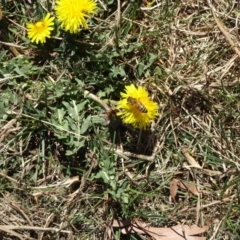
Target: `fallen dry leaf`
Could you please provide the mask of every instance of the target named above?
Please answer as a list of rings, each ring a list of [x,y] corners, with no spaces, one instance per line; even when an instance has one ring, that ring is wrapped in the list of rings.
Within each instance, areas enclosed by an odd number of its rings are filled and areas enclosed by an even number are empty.
[[[203,169],[203,172],[210,176],[221,175],[222,173],[223,172],[206,169]]]
[[[170,195],[171,197],[174,201],[175,203],[175,198],[177,194],[178,188],[178,186],[179,180],[175,178],[170,182]]]
[[[202,168],[199,164],[189,153],[187,148],[182,148],[182,152],[184,156],[185,156],[187,160],[190,165],[190,167],[194,167],[199,169],[203,169]]]
[[[202,171],[206,174],[210,176],[219,175],[223,174],[219,171],[216,171],[207,169],[203,169],[195,159],[190,155],[187,148],[182,148],[182,152],[185,157],[190,165],[188,166],[184,165],[185,167],[189,169],[189,167],[194,167],[200,169],[202,169]]]
[[[182,188],[180,189],[190,192],[195,195],[199,197],[200,191],[198,191],[196,184],[193,182],[184,182],[178,179],[174,178],[170,183],[170,195],[175,202],[175,198],[177,194],[178,188]]]
[[[151,227],[146,224],[141,222],[137,220],[133,221],[129,220],[113,220],[112,225],[113,228],[122,228],[121,232],[124,234],[130,234],[135,233],[144,234],[152,237],[153,239],[158,240],[206,240],[206,237],[196,236],[205,232],[209,229],[209,226],[207,225],[201,228],[196,225],[190,225],[192,226],[184,225],[179,225],[171,227],[165,228]]]
[[[200,193],[197,188],[195,183],[193,182],[187,182],[179,181],[179,182],[178,186],[183,190],[184,190],[188,191],[197,196],[200,194]]]

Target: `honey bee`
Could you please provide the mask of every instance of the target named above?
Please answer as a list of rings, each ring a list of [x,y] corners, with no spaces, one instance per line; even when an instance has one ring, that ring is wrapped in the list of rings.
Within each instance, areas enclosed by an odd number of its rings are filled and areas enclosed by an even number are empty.
[[[139,112],[143,113],[147,113],[148,111],[144,105],[139,101],[135,98],[132,97],[128,97],[127,100],[128,104],[131,105],[139,111]]]

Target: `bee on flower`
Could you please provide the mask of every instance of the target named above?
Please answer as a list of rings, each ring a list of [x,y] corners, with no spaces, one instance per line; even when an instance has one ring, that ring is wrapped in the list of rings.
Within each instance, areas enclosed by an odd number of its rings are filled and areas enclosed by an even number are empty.
[[[118,103],[116,108],[120,111],[116,114],[121,117],[122,121],[127,124],[131,124],[132,126],[136,128],[145,129],[149,125],[151,121],[157,117],[158,113],[158,108],[157,103],[153,102],[148,95],[148,94],[147,90],[142,87],[141,86],[137,87],[132,84],[130,85],[125,87],[125,92],[120,93],[122,98]]]

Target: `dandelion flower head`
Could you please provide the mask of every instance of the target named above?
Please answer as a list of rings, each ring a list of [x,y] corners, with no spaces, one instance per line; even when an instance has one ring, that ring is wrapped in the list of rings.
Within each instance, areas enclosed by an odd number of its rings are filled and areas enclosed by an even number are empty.
[[[38,45],[39,41],[40,43],[44,43],[46,42],[46,38],[49,38],[52,30],[54,29],[53,24],[54,26],[54,17],[50,17],[50,13],[47,13],[47,14],[44,19],[35,23],[27,23],[28,38],[32,41],[30,42],[36,42]]]
[[[79,27],[85,28],[89,28],[88,27],[86,20],[90,15],[90,14],[94,13],[97,8],[97,7],[96,3],[92,0],[57,0],[56,3],[55,9],[58,20],[61,22],[61,27],[66,31],[70,31],[70,33],[76,33],[79,31]]]
[[[121,110],[116,114],[121,117],[122,121],[127,124],[131,124],[133,127],[137,128],[146,129],[146,127],[150,124],[151,120],[155,119],[157,117],[158,113],[158,107],[157,103],[153,102],[148,95],[148,94],[147,90],[142,87],[141,86],[137,87],[132,84],[130,85],[125,87],[125,92],[122,92],[121,95],[122,98],[119,102],[118,100],[117,109]]]

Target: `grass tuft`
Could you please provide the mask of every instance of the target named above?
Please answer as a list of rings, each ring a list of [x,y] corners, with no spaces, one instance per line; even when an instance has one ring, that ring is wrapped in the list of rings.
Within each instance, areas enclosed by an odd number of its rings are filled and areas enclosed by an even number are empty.
[[[46,44],[38,45],[31,43],[27,36],[26,23],[40,20],[48,11],[54,14],[51,1],[3,1],[0,11],[0,171],[1,198],[0,205],[0,239],[126,239],[122,229],[113,228],[111,224],[114,219],[142,221],[154,227],[169,227],[181,224],[204,226],[209,223],[210,229],[202,235],[208,239],[239,239],[239,210],[240,124],[239,117],[240,103],[239,64],[240,50],[238,44],[238,7],[236,1],[178,1],[165,0],[161,1],[97,1],[98,13],[88,20],[89,29],[84,29],[74,35],[64,32],[56,20],[54,30]],[[145,132],[121,123],[114,108],[125,86],[132,83],[147,89],[151,97],[159,106],[159,116]],[[188,186],[192,182],[200,194],[195,194],[188,188],[178,187],[175,198],[171,196],[173,178]],[[148,235],[128,233],[128,239],[151,239]]]

